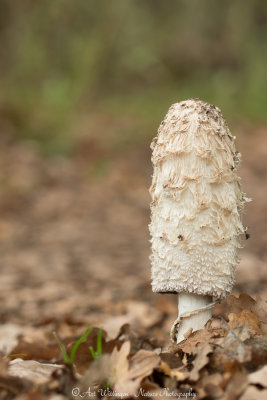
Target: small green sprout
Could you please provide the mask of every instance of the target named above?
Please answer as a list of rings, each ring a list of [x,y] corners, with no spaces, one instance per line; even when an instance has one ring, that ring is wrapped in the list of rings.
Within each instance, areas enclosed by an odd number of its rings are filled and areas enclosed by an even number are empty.
[[[105,389],[110,389],[111,387],[111,383],[108,381],[106,381],[103,387]]]
[[[74,344],[72,348],[70,356],[68,354],[65,347],[61,341],[59,339],[55,331],[54,330],[53,334],[60,348],[64,361],[66,364],[70,364],[72,366],[74,363],[75,355],[79,347],[87,338],[90,334],[93,328],[91,327],[89,327],[83,336],[80,337]]]
[[[89,348],[89,349],[91,353],[93,360],[96,360],[100,358],[102,354],[102,328],[99,328],[97,338],[97,349],[96,353],[91,345]]]

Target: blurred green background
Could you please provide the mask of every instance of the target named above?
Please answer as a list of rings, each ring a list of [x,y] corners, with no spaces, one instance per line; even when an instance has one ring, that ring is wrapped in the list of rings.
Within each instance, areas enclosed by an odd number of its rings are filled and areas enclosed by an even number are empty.
[[[110,148],[122,149],[151,139],[170,104],[191,97],[198,97],[219,106],[231,124],[263,124],[267,122],[267,67],[267,0],[223,0],[115,0],[111,1],[69,0],[1,0],[0,27],[0,134],[5,135],[15,141],[24,140],[35,142],[46,155],[71,155],[83,141],[93,138],[107,143]]]

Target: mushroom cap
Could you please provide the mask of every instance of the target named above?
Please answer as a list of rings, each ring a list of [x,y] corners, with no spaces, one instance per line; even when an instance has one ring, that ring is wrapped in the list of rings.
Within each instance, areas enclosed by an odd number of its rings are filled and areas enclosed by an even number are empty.
[[[152,197],[150,230],[152,247],[151,261],[152,265],[152,291],[157,292],[186,292],[223,298],[231,292],[234,282],[235,269],[238,262],[237,250],[241,245],[241,235],[245,233],[241,218],[244,203],[248,200],[242,192],[237,170],[242,156],[235,149],[234,140],[219,108],[198,99],[190,99],[172,105],[159,128],[157,137],[152,142],[152,160],[154,171],[150,192]]]

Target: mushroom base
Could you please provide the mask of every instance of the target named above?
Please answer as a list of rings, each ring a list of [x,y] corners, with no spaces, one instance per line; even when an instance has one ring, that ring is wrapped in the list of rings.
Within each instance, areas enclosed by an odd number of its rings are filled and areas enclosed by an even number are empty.
[[[178,331],[177,338],[177,343],[178,343],[184,340],[184,335],[191,330],[193,332],[200,329],[203,329],[206,323],[212,316],[212,309],[204,309],[212,303],[212,296],[205,296],[187,293],[180,293],[178,296],[178,314],[181,319],[180,324]]]

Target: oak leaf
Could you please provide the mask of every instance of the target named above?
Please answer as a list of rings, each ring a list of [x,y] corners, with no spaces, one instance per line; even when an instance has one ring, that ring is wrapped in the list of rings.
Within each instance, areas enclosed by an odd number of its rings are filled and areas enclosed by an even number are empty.
[[[114,390],[119,393],[127,392],[130,396],[134,396],[138,390],[143,379],[151,374],[154,368],[160,365],[160,357],[155,353],[151,351],[143,350],[139,350],[129,361],[128,359],[130,351],[130,342],[125,342],[122,346],[120,350],[114,349],[111,355],[111,359],[112,371],[110,378],[110,383],[114,386]]]
[[[214,332],[212,330],[202,329],[191,333],[191,334],[187,339],[178,344],[178,348],[182,350],[184,353],[191,354],[195,351],[196,345],[206,343],[214,336]]]
[[[224,341],[224,354],[228,356],[230,360],[236,360],[241,363],[250,361],[251,359],[251,347],[248,346],[243,343],[235,333],[234,331],[230,330],[229,331]]]
[[[247,329],[249,336],[244,338],[243,340],[245,340],[249,338],[249,337],[253,337],[257,335],[262,335],[262,332],[260,328],[260,320],[252,311],[245,309],[246,310],[242,310],[239,314],[231,313],[228,316],[229,321],[228,324],[230,328],[234,330],[240,328],[242,328],[246,323],[247,325]]]
[[[199,378],[199,373],[201,369],[209,363],[209,361],[208,354],[212,352],[212,346],[207,343],[203,345],[198,345],[195,351],[193,352],[197,355],[193,363],[193,368],[191,372],[190,373],[190,380],[193,381],[197,381]]]

